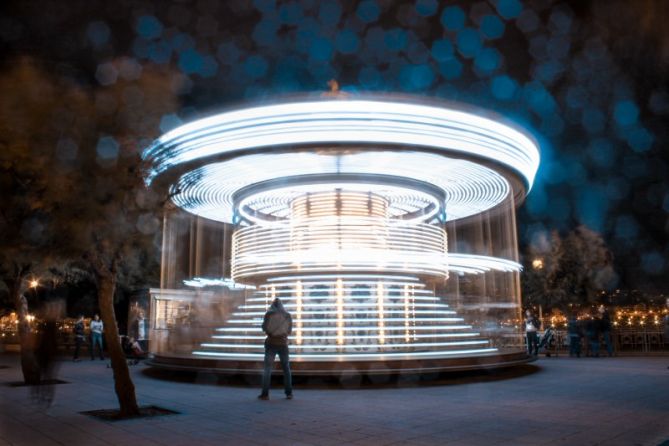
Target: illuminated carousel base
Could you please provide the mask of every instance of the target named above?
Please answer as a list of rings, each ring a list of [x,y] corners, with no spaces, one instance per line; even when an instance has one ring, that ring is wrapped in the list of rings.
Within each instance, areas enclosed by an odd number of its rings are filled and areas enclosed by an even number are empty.
[[[502,368],[516,366],[534,361],[534,357],[530,356],[525,352],[514,351],[509,353],[499,352],[490,355],[452,358],[422,358],[418,359],[414,357],[403,359],[399,357],[386,360],[326,361],[308,360],[291,360],[291,370],[293,375],[308,376],[336,376],[343,377],[353,375],[423,374],[444,372]],[[182,371],[202,371],[223,374],[260,374],[263,366],[262,362],[255,360],[228,360],[188,357],[173,357],[156,355],[148,361],[147,365],[162,369]],[[280,366],[277,360],[274,373],[281,374]]]
[[[291,367],[296,375],[333,375],[419,373],[503,367],[531,361],[522,349],[514,348],[497,348],[479,328],[481,320],[469,322],[448,304],[448,299],[437,296],[416,277],[408,275],[392,275],[348,274],[343,277],[328,274],[274,278],[262,286],[230,315],[221,327],[215,329],[208,340],[194,345],[191,354],[182,356],[165,354],[154,357],[150,365],[166,368],[215,371],[220,373],[257,374],[263,367],[265,336],[261,329],[263,318],[272,301],[279,296],[285,307],[293,316],[293,332],[290,338]]]

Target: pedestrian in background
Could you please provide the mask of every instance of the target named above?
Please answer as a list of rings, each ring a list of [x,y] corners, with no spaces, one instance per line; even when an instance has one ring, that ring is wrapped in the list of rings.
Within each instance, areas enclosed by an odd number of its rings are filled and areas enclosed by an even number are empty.
[[[600,319],[590,315],[586,322],[586,336],[589,347],[588,356],[595,357],[599,357],[599,350],[600,346],[599,342],[600,330]]]
[[[85,334],[84,317],[80,314],[77,319],[74,325],[74,333],[75,349],[73,359],[73,361],[79,361],[79,354],[81,346],[85,341]]]
[[[98,314],[95,314],[93,319],[90,324],[91,336],[91,349],[90,347],[91,360],[94,360],[95,351],[96,345],[99,349],[100,360],[104,360],[102,334],[104,329],[104,325],[100,318]]]
[[[137,317],[133,323],[133,336],[145,352],[147,349],[147,344],[146,340],[147,336],[147,329],[145,316],[143,311],[141,309],[138,313]]]
[[[525,327],[527,344],[528,354],[536,356],[538,355],[538,331],[540,328],[540,323],[538,319],[532,314],[531,310],[527,309],[526,312]]]
[[[567,331],[569,342],[569,353],[570,357],[577,356],[575,357],[580,358],[581,352],[581,340],[582,336],[579,324],[579,322],[575,313],[572,313],[569,318],[567,326]]]
[[[65,303],[61,300],[51,300],[42,304],[42,308],[39,312],[40,316],[41,325],[38,331],[38,338],[35,352],[40,374],[40,384],[32,387],[31,392],[33,401],[44,405],[49,408],[54,400],[55,390],[55,384],[57,380],[58,364],[56,361],[58,350],[58,321],[61,320],[64,313]]]
[[[603,305],[599,307],[600,319],[600,329],[603,340],[606,344],[607,352],[609,357],[613,356],[613,347],[611,339],[611,332],[612,326],[609,313]]]

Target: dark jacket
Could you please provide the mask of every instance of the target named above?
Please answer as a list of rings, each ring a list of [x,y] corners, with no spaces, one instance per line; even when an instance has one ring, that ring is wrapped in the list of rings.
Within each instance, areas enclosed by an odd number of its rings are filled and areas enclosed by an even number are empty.
[[[595,341],[599,339],[600,329],[600,320],[596,319],[587,319],[585,326],[586,336],[590,341]]]
[[[74,326],[74,333],[76,337],[84,338],[85,333],[84,331],[85,329],[83,321],[81,322],[76,322]]]
[[[262,326],[262,330],[267,334],[266,343],[275,346],[288,346],[288,336],[292,331],[292,318],[288,312],[285,309],[280,301],[275,300],[265,314]],[[277,327],[279,328],[277,332]]]
[[[572,337],[580,337],[582,336],[582,332],[579,321],[575,318],[570,318],[567,325],[567,331],[569,336]]]
[[[610,331],[612,327],[610,317],[608,311],[605,310],[602,314],[600,322],[600,328],[601,332],[605,332]]]

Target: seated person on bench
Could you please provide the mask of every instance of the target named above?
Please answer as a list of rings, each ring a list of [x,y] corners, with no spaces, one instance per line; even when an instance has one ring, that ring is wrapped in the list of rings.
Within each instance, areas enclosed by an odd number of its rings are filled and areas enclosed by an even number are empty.
[[[139,343],[134,337],[122,336],[122,347],[126,357],[132,360],[136,363],[141,359],[146,358],[146,352],[144,352]]]

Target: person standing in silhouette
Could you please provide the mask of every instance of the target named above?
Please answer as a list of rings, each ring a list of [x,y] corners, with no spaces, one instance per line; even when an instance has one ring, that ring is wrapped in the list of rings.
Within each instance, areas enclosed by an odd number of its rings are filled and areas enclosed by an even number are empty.
[[[48,407],[50,407],[54,399],[55,391],[55,385],[57,380],[58,364],[56,361],[58,350],[58,341],[59,333],[57,324],[64,312],[64,301],[60,300],[53,300],[42,303],[42,308],[40,314],[41,325],[38,331],[38,338],[35,352],[40,374],[40,384],[32,387],[31,391],[33,400]]]
[[[271,374],[276,355],[279,355],[284,377],[284,390],[287,399],[293,399],[292,386],[292,380],[289,359],[288,336],[292,331],[292,319],[289,313],[285,309],[279,298],[275,298],[263,319],[262,330],[267,336],[265,343],[265,347],[264,368],[262,380],[262,391],[258,398],[262,400],[268,400],[271,381]]]
[[[600,317],[600,327],[601,333],[603,340],[606,344],[607,352],[609,357],[613,356],[613,346],[611,338],[611,332],[612,326],[609,313],[606,308],[602,305],[599,309]]]

